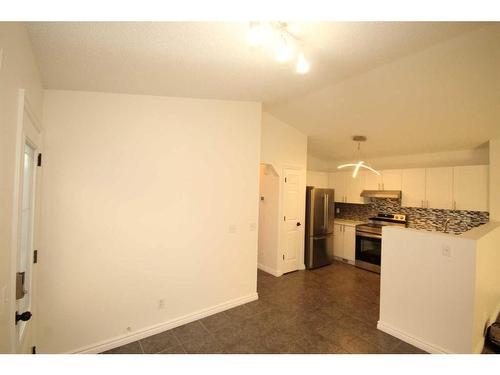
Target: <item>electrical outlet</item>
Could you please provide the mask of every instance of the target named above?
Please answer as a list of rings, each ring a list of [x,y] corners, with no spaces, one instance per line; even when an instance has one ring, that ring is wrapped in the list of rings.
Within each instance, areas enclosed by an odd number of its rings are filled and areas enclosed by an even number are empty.
[[[451,250],[449,245],[443,245],[442,248],[442,255],[447,257],[451,257]]]
[[[165,307],[165,303],[164,299],[160,299],[158,302],[158,307],[159,309],[163,309]]]
[[[233,234],[237,232],[237,226],[233,224],[231,225],[229,225],[228,230],[228,232]]]
[[[249,230],[251,231],[255,231],[256,229],[256,223],[250,223],[249,226]]]

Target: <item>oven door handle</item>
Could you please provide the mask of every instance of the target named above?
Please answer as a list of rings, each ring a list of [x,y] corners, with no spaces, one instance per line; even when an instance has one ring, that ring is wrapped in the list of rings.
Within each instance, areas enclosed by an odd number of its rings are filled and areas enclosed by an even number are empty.
[[[382,239],[382,236],[380,235],[364,233],[356,233],[356,237],[363,237],[375,239]]]

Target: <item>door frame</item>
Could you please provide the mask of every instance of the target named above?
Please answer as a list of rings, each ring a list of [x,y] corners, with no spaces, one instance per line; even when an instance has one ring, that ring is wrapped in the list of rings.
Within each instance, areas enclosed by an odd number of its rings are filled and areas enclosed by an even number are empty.
[[[41,122],[33,110],[31,104],[27,98],[25,89],[18,90],[18,104],[16,137],[14,178],[13,191],[11,261],[10,268],[11,272],[10,304],[9,308],[12,319],[10,324],[11,352],[16,353],[29,353],[31,349],[29,339],[33,337],[35,330],[34,326],[36,313],[36,274],[35,269],[32,269],[31,290],[31,305],[30,309],[34,316],[24,330],[21,340],[18,336],[14,319],[16,310],[16,274],[17,270],[18,254],[20,250],[20,226],[22,203],[22,178],[24,154],[24,147],[27,142],[33,148],[35,155],[42,152],[42,142],[43,130]],[[32,221],[32,241],[34,249],[38,249],[39,239],[39,204],[41,173],[40,168],[36,168],[34,172],[33,181],[34,190],[32,193],[33,204]],[[29,122],[25,122],[25,118],[29,118]]]
[[[285,240],[285,234],[286,226],[283,220],[285,199],[285,170],[295,170],[301,175],[299,184],[303,191],[302,197],[299,208],[302,213],[301,217],[300,236],[299,252],[297,261],[296,270],[301,270],[305,269],[304,256],[305,242],[305,205],[306,169],[293,165],[283,165],[281,169],[280,194],[280,215],[279,219],[280,223],[280,237],[279,250],[277,256],[278,271],[280,275],[284,274],[284,261],[282,257]],[[286,271],[290,273],[294,271]]]

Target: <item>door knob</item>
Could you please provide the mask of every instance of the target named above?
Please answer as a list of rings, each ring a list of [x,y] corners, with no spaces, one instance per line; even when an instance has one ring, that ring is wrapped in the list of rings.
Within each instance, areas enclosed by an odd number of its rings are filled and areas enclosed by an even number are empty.
[[[17,322],[21,320],[22,321],[29,321],[32,316],[31,312],[29,311],[24,312],[21,314],[19,314],[16,310],[15,317],[15,321],[17,325]]]
[[[301,226],[301,224],[302,223],[298,222],[297,221],[296,226]]]

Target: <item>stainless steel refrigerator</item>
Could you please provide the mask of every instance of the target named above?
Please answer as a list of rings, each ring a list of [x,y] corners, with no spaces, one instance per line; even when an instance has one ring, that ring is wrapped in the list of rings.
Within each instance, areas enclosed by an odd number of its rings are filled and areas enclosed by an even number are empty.
[[[327,265],[332,263],[333,256],[334,236],[334,189],[322,189],[306,186],[306,215],[305,238],[305,265],[307,269],[311,269]]]

